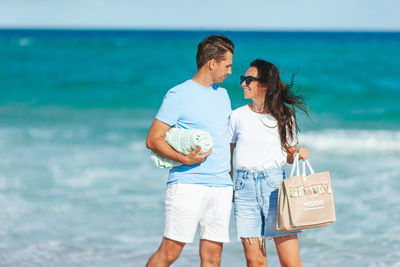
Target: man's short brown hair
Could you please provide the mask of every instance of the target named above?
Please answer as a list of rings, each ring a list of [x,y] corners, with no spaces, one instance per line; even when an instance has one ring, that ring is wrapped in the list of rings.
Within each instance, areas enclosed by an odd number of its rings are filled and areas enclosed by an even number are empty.
[[[214,35],[208,37],[199,43],[196,58],[197,69],[200,69],[208,60],[214,59],[218,62],[224,59],[225,54],[229,51],[233,54],[234,52],[234,45],[232,41],[228,38],[223,35]]]

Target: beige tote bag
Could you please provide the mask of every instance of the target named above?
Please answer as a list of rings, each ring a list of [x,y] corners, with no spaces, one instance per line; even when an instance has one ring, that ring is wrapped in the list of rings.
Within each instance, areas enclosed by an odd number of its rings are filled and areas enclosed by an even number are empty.
[[[315,173],[307,159],[302,165],[302,173],[300,176],[298,153],[294,161],[291,173],[289,178],[282,181],[279,189],[278,200],[278,211],[276,228],[281,231],[291,231],[319,227],[324,226],[336,221],[333,194],[331,185],[329,172]],[[307,164],[311,174],[306,175],[306,168],[305,164]],[[297,175],[293,176],[295,169],[297,170]]]

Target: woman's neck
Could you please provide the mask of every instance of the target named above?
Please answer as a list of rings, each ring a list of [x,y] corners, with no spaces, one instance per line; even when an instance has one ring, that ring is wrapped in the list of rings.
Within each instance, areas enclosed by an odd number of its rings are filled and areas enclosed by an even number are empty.
[[[262,114],[268,113],[268,111],[266,107],[264,110],[264,99],[251,99],[253,100],[249,105],[250,109],[254,112],[259,113],[264,113]]]

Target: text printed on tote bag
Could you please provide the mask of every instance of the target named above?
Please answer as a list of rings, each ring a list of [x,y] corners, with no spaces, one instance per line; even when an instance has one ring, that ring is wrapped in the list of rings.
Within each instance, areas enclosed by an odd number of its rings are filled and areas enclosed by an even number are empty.
[[[310,210],[321,209],[325,208],[324,203],[325,205],[325,201],[323,200],[316,200],[312,201],[307,201],[303,203],[303,206],[304,210]]]

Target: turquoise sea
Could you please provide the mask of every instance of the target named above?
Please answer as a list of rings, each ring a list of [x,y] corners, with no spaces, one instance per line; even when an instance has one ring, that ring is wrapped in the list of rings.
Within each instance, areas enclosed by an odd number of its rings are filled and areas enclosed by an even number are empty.
[[[305,98],[310,107],[312,121],[300,115],[299,143],[311,151],[310,162],[316,171],[331,171],[338,221],[327,227],[305,231],[300,239],[301,255],[304,266],[400,266],[400,41],[400,33],[314,32],[242,32],[158,31],[0,30],[0,266],[142,266],[158,247],[163,233],[163,202],[167,172],[153,166],[145,145],[146,135],[164,95],[169,88],[194,76],[197,43],[210,34],[223,33],[232,39],[236,46],[233,62],[233,73],[222,84],[228,91],[234,108],[247,104],[238,81],[254,58],[268,59],[279,67],[283,79],[289,82],[292,74],[296,72],[294,89]],[[246,266],[241,244],[236,238],[235,221],[231,219],[231,242],[224,246],[221,266]],[[174,266],[199,266],[198,241],[188,245]],[[269,266],[279,266],[272,240],[267,245]]]

